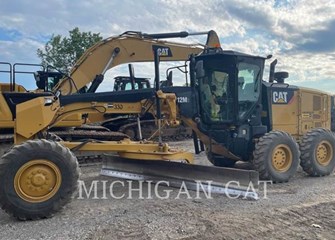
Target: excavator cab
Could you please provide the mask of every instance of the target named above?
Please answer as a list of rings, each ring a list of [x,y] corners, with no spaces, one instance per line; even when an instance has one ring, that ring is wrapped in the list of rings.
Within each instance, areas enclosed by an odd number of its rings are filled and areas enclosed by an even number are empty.
[[[34,73],[35,80],[36,82],[36,86],[40,89],[45,90],[43,91],[47,92],[51,91],[56,84],[64,77],[64,74],[60,72],[42,71],[38,71]]]
[[[126,76],[118,76],[114,78],[114,86],[113,91],[117,91],[132,90],[132,83],[130,78]],[[143,89],[150,88],[150,80],[147,78],[134,78],[135,82],[134,87],[136,89]]]

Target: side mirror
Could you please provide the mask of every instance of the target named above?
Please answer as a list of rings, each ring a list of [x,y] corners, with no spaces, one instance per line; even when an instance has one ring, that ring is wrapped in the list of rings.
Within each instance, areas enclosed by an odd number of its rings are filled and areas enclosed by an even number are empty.
[[[197,62],[195,67],[196,77],[197,79],[205,77],[205,72],[203,64],[203,61],[201,60]]]
[[[167,78],[167,82],[168,86],[173,86],[173,80],[172,82],[173,77],[173,73],[171,70],[168,74]]]

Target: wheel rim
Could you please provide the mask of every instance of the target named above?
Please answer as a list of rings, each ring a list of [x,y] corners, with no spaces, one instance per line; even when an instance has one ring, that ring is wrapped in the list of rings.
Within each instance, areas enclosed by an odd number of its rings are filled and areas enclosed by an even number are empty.
[[[52,162],[48,160],[40,159],[38,160],[34,160],[27,163],[20,167],[15,176],[14,182],[14,186],[15,190],[19,197],[26,201],[34,203],[43,202],[48,200],[56,194],[60,187],[62,181],[60,169]]]
[[[288,145],[283,144],[279,144],[281,145],[276,146],[272,153],[272,164],[275,170],[279,172],[284,172],[288,170],[291,167],[292,163],[292,152]]]
[[[316,148],[316,159],[319,164],[323,166],[327,166],[331,161],[333,157],[333,148],[331,144],[327,141],[321,141]]]

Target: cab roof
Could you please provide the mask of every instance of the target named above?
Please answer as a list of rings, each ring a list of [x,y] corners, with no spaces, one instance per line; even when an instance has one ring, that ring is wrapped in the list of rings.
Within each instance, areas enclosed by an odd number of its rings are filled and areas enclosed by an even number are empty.
[[[207,55],[218,54],[234,56],[239,57],[249,57],[261,59],[268,59],[265,57],[254,55],[248,54],[236,51],[230,50],[224,50],[220,48],[207,48],[209,49],[205,49],[202,54],[198,55],[200,56],[203,55]]]

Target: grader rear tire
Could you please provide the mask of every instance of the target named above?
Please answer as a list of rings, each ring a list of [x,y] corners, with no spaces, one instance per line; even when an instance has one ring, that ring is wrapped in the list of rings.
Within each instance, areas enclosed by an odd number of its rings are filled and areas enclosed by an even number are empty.
[[[260,179],[265,180],[271,180],[275,183],[286,182],[294,175],[299,165],[299,160],[300,154],[299,150],[298,145],[291,135],[285,132],[281,131],[272,131],[259,138],[259,141],[256,143],[254,152],[253,153],[253,163],[255,168],[259,173]]]
[[[301,158],[301,166],[305,172],[312,176],[316,177],[325,176],[330,174],[334,171],[335,163],[335,138],[334,134],[329,130],[321,128],[313,129],[305,134],[300,144]]]
[[[77,188],[79,173],[79,169],[76,157],[71,152],[69,149],[54,141],[40,140],[31,140],[19,145],[15,146],[0,159],[0,204],[1,208],[11,215],[21,220],[33,220],[50,217],[57,212],[70,201]]]

